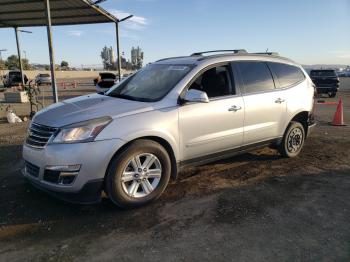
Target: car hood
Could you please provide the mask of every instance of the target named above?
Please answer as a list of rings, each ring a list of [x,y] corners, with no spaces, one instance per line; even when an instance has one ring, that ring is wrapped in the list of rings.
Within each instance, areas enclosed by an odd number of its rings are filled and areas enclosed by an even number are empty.
[[[40,124],[52,127],[60,127],[71,124],[101,117],[108,116],[116,118],[143,112],[154,110],[154,103],[148,103],[122,99],[96,94],[92,94],[70,99],[54,104],[37,113],[34,118],[33,121]]]

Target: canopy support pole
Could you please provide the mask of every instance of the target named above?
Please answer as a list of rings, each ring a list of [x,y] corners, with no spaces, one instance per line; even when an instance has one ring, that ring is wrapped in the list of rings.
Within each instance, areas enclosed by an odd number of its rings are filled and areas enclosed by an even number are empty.
[[[117,50],[117,59],[118,73],[119,83],[121,80],[121,54],[120,49],[119,32],[119,22],[117,22],[115,23],[116,29],[116,34]]]
[[[56,83],[55,70],[54,51],[52,37],[51,15],[50,12],[50,4],[49,0],[43,0],[45,5],[46,17],[47,22],[46,26],[47,30],[47,34],[49,50],[50,64],[51,78],[52,92],[54,103],[57,103],[58,101],[57,88]]]
[[[22,86],[24,87],[25,83],[24,82],[23,67],[21,55],[21,51],[19,38],[18,27],[14,27],[16,39],[17,49],[19,64],[19,66],[21,77]]]

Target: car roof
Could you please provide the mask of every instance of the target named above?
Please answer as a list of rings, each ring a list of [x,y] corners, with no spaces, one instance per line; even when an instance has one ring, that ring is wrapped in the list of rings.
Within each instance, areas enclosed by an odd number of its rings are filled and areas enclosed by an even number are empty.
[[[209,55],[205,56],[200,53],[196,53],[190,56],[174,57],[167,58],[156,61],[155,63],[160,64],[168,64],[189,65],[198,65],[202,63],[214,63],[231,61],[238,60],[254,60],[265,61],[285,63],[292,64],[296,64],[294,61],[288,58],[280,56],[275,53],[255,53],[240,52],[236,53],[222,54],[213,55]]]

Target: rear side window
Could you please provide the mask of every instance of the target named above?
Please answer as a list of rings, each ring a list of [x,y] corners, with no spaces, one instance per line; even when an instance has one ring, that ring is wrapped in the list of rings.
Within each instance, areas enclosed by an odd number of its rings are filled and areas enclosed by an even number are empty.
[[[269,62],[268,64],[271,70],[276,76],[279,83],[279,87],[282,88],[286,88],[302,81],[306,78],[300,68],[291,65],[279,63]]]
[[[244,93],[247,94],[272,90],[275,88],[271,73],[266,63],[257,61],[243,61],[241,62],[234,62],[233,64],[235,68],[239,70],[244,86]]]

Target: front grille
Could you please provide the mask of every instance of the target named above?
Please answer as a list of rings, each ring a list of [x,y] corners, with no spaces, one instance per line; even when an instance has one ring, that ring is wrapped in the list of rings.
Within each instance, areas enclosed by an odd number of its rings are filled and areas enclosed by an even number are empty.
[[[28,162],[25,162],[25,172],[34,177],[38,177],[39,175],[40,168],[39,167]]]
[[[32,122],[28,132],[28,135],[26,141],[27,144],[34,147],[43,148],[54,134],[57,130],[57,128],[54,128],[42,125]]]

